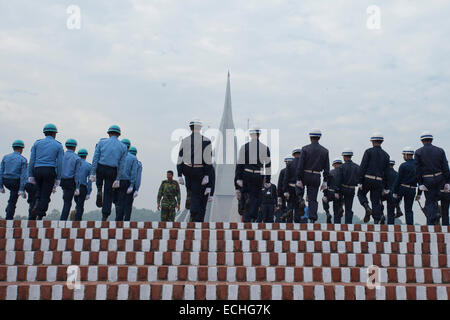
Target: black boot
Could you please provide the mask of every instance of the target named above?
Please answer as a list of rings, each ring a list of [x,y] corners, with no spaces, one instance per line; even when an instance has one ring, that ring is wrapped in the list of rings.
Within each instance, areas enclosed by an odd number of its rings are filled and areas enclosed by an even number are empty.
[[[369,203],[366,203],[363,205],[366,211],[365,216],[363,221],[365,222],[363,223],[368,223],[370,220],[371,215],[372,217],[372,211],[368,204]]]
[[[386,224],[385,223],[385,217],[383,214],[380,221],[381,226],[382,225]]]
[[[108,215],[104,214],[102,214],[102,221],[107,221],[108,217]]]
[[[100,190],[98,190],[97,194],[96,205],[98,208],[102,208],[102,191]]]
[[[332,217],[329,212],[329,210],[326,210],[326,218],[327,216],[326,221],[327,224],[331,224],[332,223],[331,220],[332,222]]]

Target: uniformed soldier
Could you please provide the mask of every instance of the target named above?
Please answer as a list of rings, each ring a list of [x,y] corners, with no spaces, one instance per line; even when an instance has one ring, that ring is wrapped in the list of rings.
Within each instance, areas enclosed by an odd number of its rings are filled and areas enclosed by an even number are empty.
[[[342,153],[343,158],[344,162],[339,168],[336,173],[335,178],[336,197],[341,199],[344,204],[345,210],[345,224],[353,224],[353,213],[352,209],[355,193],[355,189],[358,183],[359,166],[352,161],[353,153],[352,149],[345,149]],[[341,223],[340,217],[337,222],[335,218],[335,223]]]
[[[236,166],[235,175],[235,180],[237,185],[242,188],[242,192],[248,194],[248,211],[245,212],[243,218],[243,222],[255,222],[258,217],[258,213],[261,201],[261,190],[264,179],[270,184],[271,172],[270,149],[259,140],[261,133],[261,129],[254,126],[249,132],[251,140],[242,146],[239,152],[238,162]]]
[[[118,196],[118,207],[116,213],[116,221],[130,221],[131,216],[133,199],[138,172],[138,168],[137,151],[136,147],[131,146],[127,155],[124,166],[123,171],[120,175],[120,184]]]
[[[61,181],[60,185],[63,191],[63,199],[64,203],[60,219],[62,221],[66,221],[69,216],[70,211],[74,197],[79,195],[79,189],[78,191],[75,179],[79,172],[81,165],[81,159],[75,152],[77,145],[77,141],[73,139],[68,139],[65,144],[66,148],[66,151],[64,155],[62,168]]]
[[[29,206],[28,213],[28,219],[31,220],[35,220],[36,218],[35,214],[33,214],[33,211],[36,210],[37,200],[37,189],[36,185],[29,182],[28,181],[28,168],[27,171],[27,181],[24,189],[27,194],[27,202]]]
[[[290,155],[287,155],[284,159],[286,166],[285,168],[281,169],[279,174],[277,188],[277,193],[278,197],[277,198],[278,210],[276,211],[275,218],[275,222],[277,223],[281,222],[281,217],[286,213],[287,209],[286,200],[287,202],[287,200],[284,195],[284,181],[287,168],[288,164],[292,162],[294,159],[294,157]]]
[[[92,189],[92,181],[90,181],[89,176],[91,172],[91,164],[86,161],[88,154],[87,149],[81,149],[77,152],[81,160],[80,168],[76,177],[76,185],[75,198],[76,208],[75,221],[82,221],[82,216],[84,212],[84,205],[85,201],[89,200]]]
[[[133,195],[133,199],[134,199],[139,196],[138,195],[141,184],[142,176],[142,171],[143,169],[142,162],[138,160],[138,169],[137,178],[136,180],[135,191]]]
[[[322,204],[327,216],[327,223],[331,223],[331,215],[329,211],[330,205],[330,201],[333,205],[333,211],[334,223],[340,223],[343,213],[342,205],[342,201],[337,190],[336,181],[336,176],[338,169],[342,164],[342,159],[335,159],[332,163],[333,169],[329,172],[327,189],[323,190],[324,195],[322,200]]]
[[[286,222],[308,222],[303,219],[305,203],[303,197],[304,193],[304,189],[296,186],[297,179],[296,170],[298,166],[302,150],[301,148],[297,148],[292,151],[292,155],[295,159],[287,165],[283,185],[283,194],[287,202],[287,206],[288,214]]]
[[[119,210],[118,207],[119,189],[120,188],[114,188],[113,191],[113,205],[114,203],[116,210],[116,214]],[[125,145],[127,148],[127,154],[131,146],[131,142],[129,139],[125,138],[121,140]],[[99,203],[100,206],[98,207],[102,207],[101,203]]]
[[[449,214],[450,196],[450,192],[448,191],[446,192],[443,188],[440,192],[441,211],[442,223],[443,226],[449,226]]]
[[[13,220],[17,202],[19,195],[26,199],[26,195],[24,191],[27,177],[27,160],[21,155],[25,146],[23,140],[17,140],[12,143],[13,153],[4,156],[0,165],[0,192],[5,194],[5,187],[10,191],[10,195],[6,209],[6,220]]]
[[[200,133],[202,126],[202,122],[197,119],[190,121],[189,126],[192,132],[189,136],[183,139],[180,146],[179,155],[177,163],[177,169],[179,184],[184,185],[183,174],[186,179],[186,186],[187,192],[190,192],[190,216],[192,221],[197,222],[203,222],[206,211],[206,204],[203,197],[211,193],[211,184],[210,177],[212,165],[212,148],[211,141]]]
[[[425,192],[425,209],[427,213],[427,225],[435,225],[438,221],[438,206],[437,201],[439,196],[440,190],[444,190],[444,193],[450,191],[450,175],[448,163],[445,152],[444,150],[432,144],[433,136],[430,132],[424,132],[420,138],[424,146],[417,150],[416,150],[414,159],[415,163],[417,179],[419,184],[419,189]]]
[[[386,201],[387,205],[387,210],[388,224],[394,224],[395,219],[399,214],[398,212],[401,211],[397,203],[393,197],[393,192],[392,192],[395,181],[398,175],[397,171],[394,169],[395,161],[391,159],[387,177],[387,185],[390,192],[388,193],[383,193],[382,196],[381,210],[382,214],[380,224],[385,224],[384,207],[383,202]],[[397,216],[395,213],[396,207],[397,209]]]
[[[318,204],[317,199],[319,188],[323,191],[327,188],[327,184],[330,167],[329,160],[329,151],[318,143],[322,134],[320,130],[314,129],[309,132],[311,144],[303,146],[297,169],[297,186],[302,189],[306,187],[308,206],[308,215],[311,222],[314,223],[317,219]],[[321,187],[320,183],[320,175],[323,170],[323,182]]]
[[[385,137],[380,133],[374,133],[370,139],[372,143],[373,147],[366,150],[362,159],[360,167],[359,176],[358,197],[361,204],[366,210],[364,221],[366,223],[370,220],[370,216],[372,215],[376,224],[380,223],[382,215],[381,204],[381,196],[390,192],[387,179],[390,165],[390,157],[381,147]],[[372,205],[372,211],[368,205],[367,194],[369,192]]]
[[[258,217],[257,222],[272,223],[274,222],[274,212],[276,208],[277,204],[277,190],[276,186],[272,183],[265,181],[262,187],[261,192],[261,208],[260,213]]]
[[[45,138],[36,141],[31,150],[30,162],[28,168],[28,183],[36,184],[38,192],[37,193],[37,204],[36,209],[33,213],[39,221],[45,216],[48,209],[51,194],[60,184],[64,154],[64,151],[61,143],[55,140],[57,132],[57,127],[53,124],[48,124],[44,127],[43,131]]]
[[[120,126],[112,125],[107,132],[110,138],[102,138],[96,146],[92,164],[90,180],[97,183],[97,202],[102,204],[102,220],[106,221],[111,213],[111,209],[113,200],[113,189],[116,189],[120,187],[120,181],[118,180],[125,164],[125,160],[127,155],[127,147],[118,139],[121,134]],[[104,184],[104,194],[102,194],[103,182]]]
[[[414,225],[413,205],[416,192],[417,182],[417,178],[415,166],[413,158],[414,154],[414,150],[410,147],[405,147],[402,152],[403,158],[406,161],[400,165],[397,177],[395,180],[393,188],[393,197],[396,201],[397,206],[401,202],[402,198],[404,201],[405,219],[407,225]]]
[[[173,171],[169,170],[167,173],[167,179],[162,181],[158,192],[157,199],[157,207],[158,211],[161,211],[161,221],[166,222],[173,222],[176,214],[175,208],[178,212],[180,210],[181,196],[180,189],[179,185],[177,181],[173,180]]]

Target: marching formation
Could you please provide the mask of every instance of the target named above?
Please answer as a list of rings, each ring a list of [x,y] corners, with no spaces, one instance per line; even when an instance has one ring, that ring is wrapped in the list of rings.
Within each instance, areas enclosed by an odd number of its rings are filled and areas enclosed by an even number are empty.
[[[133,147],[128,139],[119,140],[121,133],[120,127],[113,125],[107,131],[109,138],[100,139],[95,148],[92,165],[86,161],[89,152],[85,149],[80,149],[76,154],[77,144],[76,139],[68,139],[65,144],[66,151],[64,151],[62,144],[56,140],[57,130],[56,126],[48,123],[43,130],[45,138],[36,141],[32,147],[29,164],[22,154],[25,147],[23,140],[17,140],[12,143],[13,152],[3,158],[0,167],[0,192],[5,194],[5,188],[11,192],[6,210],[6,219],[11,221],[14,217],[17,201],[19,197],[29,200],[29,220],[42,220],[46,215],[51,198],[51,194],[56,192],[58,186],[62,188],[64,204],[61,213],[60,221],[68,220],[73,201],[75,200],[76,207],[74,220],[81,221],[84,211],[84,204],[90,197],[92,189],[92,183],[96,182],[97,190],[97,206],[102,209],[102,217],[103,221],[107,220],[111,212],[113,202],[116,207],[116,221],[130,221],[133,200],[137,197],[141,182],[142,164],[136,157],[137,149]]]

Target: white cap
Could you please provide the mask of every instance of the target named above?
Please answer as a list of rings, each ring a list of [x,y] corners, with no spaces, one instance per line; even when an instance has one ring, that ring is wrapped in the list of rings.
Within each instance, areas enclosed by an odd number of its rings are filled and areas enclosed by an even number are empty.
[[[333,165],[338,163],[342,164],[342,160],[339,158],[335,158],[337,159],[334,159],[332,163]]]
[[[284,161],[293,161],[294,159],[295,158],[291,155],[289,154],[284,157]]]
[[[420,137],[421,140],[428,139],[433,139],[433,135],[428,131],[424,131]]]
[[[390,164],[393,165],[395,165],[395,160],[390,160]]]
[[[353,152],[352,149],[349,148],[345,148],[342,153],[342,156],[353,156]]]
[[[380,132],[376,132],[373,134],[372,135],[370,139],[372,141],[384,141],[384,137],[382,133]]]
[[[301,153],[302,152],[302,148],[297,148],[292,151],[292,155],[294,155],[296,153]]]
[[[310,130],[309,135],[311,137],[321,137],[322,133],[321,134],[321,130],[315,128],[315,129]]]
[[[406,147],[404,147],[402,151],[402,154],[407,154],[414,155],[415,152],[414,149],[408,146]]]
[[[261,133],[261,128],[258,126],[253,126],[253,127],[249,129],[249,134],[256,134]]]
[[[202,122],[199,118],[195,118],[193,119],[189,122],[189,126],[199,126],[201,127],[202,126]]]

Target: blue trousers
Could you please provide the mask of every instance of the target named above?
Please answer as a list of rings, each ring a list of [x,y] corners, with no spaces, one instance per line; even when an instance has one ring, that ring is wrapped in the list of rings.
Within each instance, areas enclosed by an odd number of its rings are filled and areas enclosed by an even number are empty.
[[[80,192],[79,196],[76,196],[74,197],[76,205],[76,210],[75,221],[80,221],[82,220],[82,216],[84,212],[84,205],[87,194],[87,186],[83,185],[80,185]]]
[[[29,205],[29,209],[28,210],[29,214],[28,218],[29,220],[33,220],[37,218],[32,213],[34,207],[35,207],[37,200],[37,188],[34,184],[28,183],[25,186],[25,190],[27,193],[27,201]]]
[[[448,226],[449,224],[449,213],[450,197],[450,193],[444,193],[442,191],[440,196],[441,202],[441,207],[442,221],[442,225],[444,226]]]
[[[371,179],[365,178],[362,186],[362,190],[358,190],[357,196],[362,206],[369,201],[367,199],[367,195],[370,191],[370,198],[372,206],[373,217],[376,224],[380,221],[382,213],[381,206],[381,200],[382,192],[383,188],[382,181]]]
[[[258,173],[252,173],[244,171],[243,180],[244,190],[248,195],[249,199],[249,203],[248,210],[244,212],[243,222],[255,222],[258,218],[258,213],[261,201],[261,190],[263,183],[263,176]]]
[[[3,181],[3,185],[10,191],[10,195],[6,209],[6,220],[13,220],[16,208],[16,206],[18,199],[18,194],[20,186],[20,179],[12,179],[4,178]]]
[[[63,202],[64,200],[63,208],[61,214],[60,220],[63,221],[67,221],[70,211],[74,197],[74,193],[76,188],[74,177],[70,179],[61,179],[61,184],[60,184],[63,190]]]
[[[257,222],[272,223],[274,222],[274,204],[268,204],[262,203],[261,205],[261,209]]]
[[[429,191],[425,191],[425,199],[426,197],[425,206],[427,214],[427,225],[433,225],[437,222],[438,208],[438,202],[440,195],[440,191],[445,183],[444,179],[442,175],[438,176],[429,178],[424,178],[423,183],[428,190]]]
[[[116,212],[116,221],[124,221],[124,214],[128,204],[129,204],[127,200],[128,196],[127,193],[126,193],[130,185],[130,181],[128,180],[120,180],[120,184],[117,195],[118,195],[117,201]]]
[[[196,222],[203,222],[205,217],[207,201],[208,197],[204,195],[205,189],[206,191],[206,186],[202,186],[201,183],[205,174],[203,168],[197,168],[186,166],[182,169],[186,179],[186,187],[190,192],[190,211],[191,221]]]
[[[117,176],[117,168],[104,165],[98,164],[96,173],[96,177],[98,192],[102,192],[102,186],[103,188],[103,198],[102,213],[103,217],[108,217],[111,213],[112,206],[113,200],[113,190],[112,186]]]
[[[397,203],[400,203],[403,198],[404,203],[404,207],[406,224],[409,225],[414,225],[414,220],[413,207],[416,191],[416,189],[400,186],[398,196]]]
[[[36,211],[36,215],[38,219],[42,219],[46,214],[50,202],[50,198],[56,178],[56,169],[53,167],[38,167],[34,169],[34,174],[36,182],[37,190],[37,195],[38,201]]]

